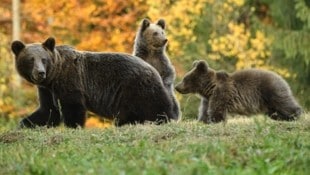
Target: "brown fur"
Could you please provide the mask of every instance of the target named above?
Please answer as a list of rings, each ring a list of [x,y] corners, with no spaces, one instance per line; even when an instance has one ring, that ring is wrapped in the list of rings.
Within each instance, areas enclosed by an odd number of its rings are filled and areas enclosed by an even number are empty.
[[[235,72],[231,74],[221,71],[216,71],[208,67],[207,63],[204,61],[199,61],[194,63],[194,68],[189,72],[185,76],[181,83],[176,86],[176,90],[183,94],[192,93],[199,93],[202,97],[201,105],[199,111],[199,120],[206,123],[219,122],[225,120],[227,113],[239,114],[244,115],[248,115],[260,113],[264,113],[268,114],[270,118],[277,120],[286,120],[288,121],[297,119],[301,113],[301,108],[294,98],[289,86],[285,80],[274,72],[255,69],[249,69]]]
[[[151,23],[148,19],[143,19],[143,20],[137,33],[135,39],[133,55],[140,58],[154,67],[159,73],[162,79],[164,85],[168,92],[171,97],[173,104],[173,112],[178,116],[180,116],[180,112],[179,105],[176,99],[174,91],[175,69],[171,63],[169,58],[166,53],[167,38],[165,34],[165,30],[166,26],[165,22],[162,18],[155,23]]]
[[[65,125],[73,128],[84,125],[87,110],[91,111],[102,117],[107,117],[115,120],[116,125],[120,126],[126,124],[144,123],[146,121],[152,121],[159,124],[170,121],[170,119],[177,119],[172,110],[173,105],[157,71],[151,66],[140,59],[131,55],[122,53],[98,52],[92,52],[80,51],[68,46],[55,46],[55,38],[48,38],[44,43],[30,44],[26,45],[20,41],[14,41],[11,47],[15,57],[16,68],[20,75],[28,81],[37,85],[40,105],[36,111],[21,121],[21,126],[29,127],[42,126],[58,126],[63,118]]]

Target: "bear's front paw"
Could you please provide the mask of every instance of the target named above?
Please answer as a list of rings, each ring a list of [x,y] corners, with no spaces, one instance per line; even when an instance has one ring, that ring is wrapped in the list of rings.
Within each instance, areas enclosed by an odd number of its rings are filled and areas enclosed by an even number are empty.
[[[212,119],[208,114],[204,113],[200,114],[199,113],[198,120],[199,122],[203,122],[205,124],[210,124],[214,123],[212,120]]]
[[[26,118],[22,119],[19,123],[19,127],[17,128],[35,128],[36,125],[31,122],[28,118]]]
[[[202,122],[206,124],[210,124],[211,123],[209,119],[207,118],[201,117],[197,119],[199,120],[197,121]]]

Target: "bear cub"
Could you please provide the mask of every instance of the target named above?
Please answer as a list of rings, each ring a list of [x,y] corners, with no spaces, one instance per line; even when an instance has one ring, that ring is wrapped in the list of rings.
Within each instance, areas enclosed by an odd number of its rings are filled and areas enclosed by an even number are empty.
[[[133,55],[138,57],[145,61],[154,67],[159,73],[161,77],[165,87],[170,95],[173,102],[173,109],[174,113],[178,116],[180,115],[180,108],[175,96],[174,90],[175,70],[168,57],[166,53],[166,47],[168,39],[166,38],[165,31],[166,25],[163,19],[158,20],[156,23],[152,23],[147,19],[143,19],[143,20],[137,32],[135,40],[134,47]]]
[[[78,51],[71,47],[62,45],[56,47],[54,38],[48,38],[45,42],[41,43],[25,44],[20,41],[14,41],[10,47],[15,55],[15,62],[18,73],[25,79],[31,83],[37,85],[40,105],[36,111],[21,121],[21,127],[49,126],[58,126],[63,119],[66,126],[74,128],[80,126],[84,126],[87,110],[91,111],[100,116],[115,120],[115,125],[120,126],[126,124],[144,123],[146,121],[152,121],[159,123],[167,122],[171,119],[177,119],[172,110],[173,105],[158,73],[154,68],[137,57],[127,54],[122,53]]]
[[[198,120],[207,123],[216,123],[226,120],[227,113],[246,115],[261,113],[267,114],[271,118],[275,120],[282,120],[289,121],[297,119],[300,116],[302,109],[293,97],[290,87],[285,80],[274,72],[255,69],[249,69],[233,72],[235,73],[230,74],[223,71],[216,71],[210,68],[205,61],[195,61],[193,64],[193,69],[187,73],[181,82],[176,85],[176,90],[182,94],[193,93],[198,93],[202,97]]]

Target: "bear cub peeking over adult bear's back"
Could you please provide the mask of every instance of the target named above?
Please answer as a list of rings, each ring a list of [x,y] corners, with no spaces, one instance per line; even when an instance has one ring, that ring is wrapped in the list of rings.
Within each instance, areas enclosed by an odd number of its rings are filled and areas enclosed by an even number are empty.
[[[58,126],[63,119],[66,126],[71,127],[84,126],[86,110],[91,111],[101,116],[108,117],[115,120],[116,125],[120,126],[126,124],[144,123],[146,121],[153,121],[157,123],[166,122],[177,118],[172,111],[172,103],[170,97],[166,91],[158,73],[154,68],[140,59],[129,54],[115,53],[86,52],[78,51],[68,46],[55,46],[55,38],[48,38],[43,44],[25,44],[20,41],[14,41],[10,47],[15,55],[16,68],[20,75],[28,81],[37,85],[40,105],[36,111],[21,121],[21,127],[49,126]]]
[[[173,103],[173,111],[175,115],[180,116],[180,108],[175,96],[174,90],[175,70],[168,57],[166,53],[167,38],[165,34],[166,23],[165,23],[164,19],[159,19],[156,23],[152,23],[147,19],[143,19],[141,24],[137,32],[135,40],[134,47],[133,55],[138,57],[145,61],[154,67],[159,73],[162,79],[163,83],[171,98]]]
[[[220,122],[226,119],[226,113],[232,113],[246,115],[260,113],[264,113],[268,114],[270,118],[277,120],[284,120],[288,121],[297,119],[300,115],[302,110],[294,98],[289,86],[283,78],[273,72],[255,69],[249,69],[235,72],[231,74],[221,71],[216,71],[210,68],[205,61],[197,61],[193,63],[194,68],[186,74],[181,83],[176,86],[176,90],[182,94],[193,93],[201,94],[202,98],[198,119],[206,123]]]

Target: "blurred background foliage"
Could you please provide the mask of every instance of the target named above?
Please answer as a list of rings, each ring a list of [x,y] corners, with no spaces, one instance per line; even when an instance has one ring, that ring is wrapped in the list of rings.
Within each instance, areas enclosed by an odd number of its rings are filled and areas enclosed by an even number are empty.
[[[135,34],[143,18],[149,18],[154,22],[162,17],[167,23],[167,34],[169,41],[167,49],[168,54],[177,71],[177,82],[190,69],[193,61],[197,59],[205,59],[214,69],[223,69],[230,72],[246,68],[256,67],[275,71],[282,75],[290,84],[293,92],[303,107],[308,110],[310,106],[310,64],[310,0],[283,0],[279,1],[261,0],[162,0],[155,1],[151,0],[58,0],[57,2],[46,0],[21,0],[21,40],[27,43],[44,41],[48,36],[56,37],[58,44],[70,44],[81,50],[104,51],[112,51],[132,53]],[[9,119],[26,116],[37,107],[36,97],[36,89],[25,81],[21,82],[15,70],[10,45],[12,41],[12,7],[11,0],[1,0],[0,11],[0,58],[0,117]],[[180,101],[184,119],[196,119],[199,100],[195,95],[177,95]],[[88,126],[95,126],[99,122],[95,119],[89,119]],[[99,128],[107,125],[98,124]]]

